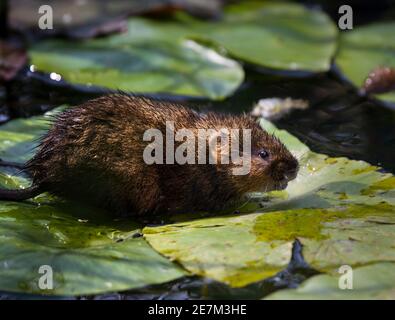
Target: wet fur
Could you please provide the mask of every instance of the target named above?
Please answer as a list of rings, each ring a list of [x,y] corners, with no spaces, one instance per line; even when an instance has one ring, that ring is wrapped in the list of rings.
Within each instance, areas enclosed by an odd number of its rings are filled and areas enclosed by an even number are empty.
[[[52,127],[42,139],[35,157],[26,164],[26,169],[32,176],[34,186],[38,186],[41,191],[48,191],[53,194],[68,199],[84,201],[107,209],[113,213],[134,215],[138,214],[174,212],[185,212],[221,209],[247,192],[265,189],[277,189],[276,175],[284,174],[276,169],[288,164],[295,167],[295,159],[280,141],[265,131],[249,116],[231,116],[214,113],[202,114],[180,105],[120,94],[114,94],[92,100],[57,115]],[[142,155],[148,143],[143,141],[143,135],[146,129],[156,128],[165,133],[165,120],[174,121],[176,131],[182,128],[195,129],[248,128],[252,130],[252,154],[262,148],[268,149],[272,157],[267,166],[262,166],[257,157],[253,156],[251,172],[246,176],[234,176],[230,171],[233,165],[164,165],[148,165],[144,163]]]

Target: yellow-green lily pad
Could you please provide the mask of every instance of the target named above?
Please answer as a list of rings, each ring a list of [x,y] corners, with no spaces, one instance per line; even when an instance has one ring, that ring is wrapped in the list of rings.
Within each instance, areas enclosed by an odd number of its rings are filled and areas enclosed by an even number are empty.
[[[363,161],[357,161],[344,158],[333,158],[312,152],[297,139],[285,131],[277,130],[269,122],[262,120],[262,126],[275,133],[299,159],[301,168],[298,177],[290,183],[285,191],[266,194],[257,193],[251,195],[254,200],[240,208],[241,214],[187,221],[159,227],[147,227],[143,229],[144,236],[154,248],[169,258],[178,262],[192,273],[206,276],[236,287],[240,287],[273,275],[287,265],[291,256],[292,242],[298,238],[303,245],[303,253],[306,260],[312,267],[320,271],[333,273],[343,264],[358,266],[380,261],[395,261],[395,180],[392,175],[378,172],[377,168]]]

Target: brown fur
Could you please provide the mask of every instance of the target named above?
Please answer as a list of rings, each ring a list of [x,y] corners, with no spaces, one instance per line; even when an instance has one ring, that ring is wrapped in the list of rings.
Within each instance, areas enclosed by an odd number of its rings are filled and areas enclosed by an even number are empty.
[[[296,160],[281,142],[265,131],[249,116],[229,116],[213,113],[203,115],[183,106],[120,94],[114,94],[89,101],[77,107],[69,109],[57,116],[52,127],[43,138],[36,155],[26,166],[33,178],[33,185],[39,186],[40,189],[65,198],[84,201],[105,208],[113,212],[125,214],[137,214],[175,212],[185,212],[222,209],[233,200],[239,199],[245,192],[281,188],[289,180],[295,177],[298,165]],[[176,130],[183,128],[194,129],[247,128],[252,129],[252,163],[251,172],[244,176],[236,176],[231,173],[232,165],[219,164],[173,165],[146,165],[143,160],[143,151],[149,142],[143,141],[143,135],[146,129],[156,128],[165,133],[165,120],[174,121]],[[256,154],[264,147],[270,154],[270,159],[264,161]]]

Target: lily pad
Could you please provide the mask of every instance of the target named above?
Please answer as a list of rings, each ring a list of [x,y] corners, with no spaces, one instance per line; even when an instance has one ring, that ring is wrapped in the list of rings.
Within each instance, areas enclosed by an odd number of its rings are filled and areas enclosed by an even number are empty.
[[[312,10],[300,5],[291,3],[265,2],[245,2],[230,6],[226,9],[223,20],[219,22],[198,26],[202,29],[201,35],[208,38],[227,49],[232,56],[247,62],[268,68],[283,70],[322,72],[329,70],[331,59],[335,52],[336,46],[337,29],[329,17],[324,13],[318,10]]]
[[[39,137],[44,134],[49,127],[50,123],[50,117],[54,112],[47,112],[45,116],[38,116],[25,119],[18,119],[8,122],[0,127],[0,156],[1,160],[23,163],[25,162],[33,156],[35,148],[38,142]]]
[[[44,194],[32,200],[21,203],[4,201],[0,201],[0,290],[6,291],[55,295],[79,295],[124,290],[169,281],[185,275],[184,271],[153,250],[142,238],[134,238],[133,235],[140,230],[140,226],[129,220],[114,220],[98,209],[84,207],[79,204],[66,203]],[[5,159],[15,161],[24,161],[32,155],[33,139],[37,140],[40,133],[47,128],[48,122],[44,117],[34,117],[30,119],[12,121],[0,128],[0,154]],[[0,187],[14,188],[28,185],[30,180],[11,168],[1,168],[0,177]],[[39,280],[43,275],[39,271],[40,266],[51,266],[53,273],[53,289],[48,290],[39,287]]]
[[[335,51],[337,30],[329,17],[320,11],[307,9],[301,5],[286,3],[254,3],[249,2],[228,7],[221,21],[211,22],[198,20],[182,13],[175,15],[173,19],[161,21],[135,17],[129,19],[127,33],[104,38],[71,43],[66,40],[50,40],[36,44],[30,50],[31,59],[37,70],[58,74],[64,79],[74,84],[103,87],[145,93],[166,93],[222,99],[232,94],[243,81],[244,74],[240,65],[235,61],[223,55],[224,47],[235,58],[270,69],[316,72],[327,71],[330,67],[331,58]],[[60,78],[55,74],[55,80]]]
[[[163,25],[164,29],[183,38],[199,39],[204,42],[208,42],[224,48],[234,57],[243,61],[270,69],[315,72],[321,72],[329,70],[332,56],[334,55],[336,48],[337,29],[329,17],[321,11],[308,9],[302,5],[291,3],[280,3],[272,1],[256,2],[246,1],[236,4],[227,6],[222,19],[214,22],[203,22],[182,14],[177,15],[174,20]],[[151,24],[159,25],[159,22],[147,21]]]
[[[250,203],[239,208],[242,214],[194,220],[158,227],[147,227],[143,229],[144,236],[154,248],[171,259],[181,264],[190,272],[215,279],[236,287],[243,286],[273,275],[288,264],[294,239],[298,238],[304,246],[303,253],[306,260],[311,266],[320,271],[334,273],[343,264],[358,266],[380,261],[395,261],[395,176],[378,172],[378,168],[361,161],[357,161],[344,158],[333,158],[312,152],[297,139],[285,131],[277,130],[269,122],[262,120],[263,126],[277,135],[299,159],[301,169],[297,179],[291,182],[285,191],[264,194],[260,193],[252,194]]]
[[[370,72],[379,67],[395,67],[395,40],[393,35],[395,34],[395,22],[388,22],[386,23],[377,23],[355,28],[354,30],[341,33],[338,53],[336,57],[336,63],[340,70],[345,76],[349,80],[358,88],[362,87]],[[395,91],[387,93],[379,94],[375,96],[384,101],[395,102]]]
[[[353,299],[363,299],[367,300],[378,299],[386,299],[395,300],[395,263],[378,263],[358,268],[353,271],[352,289],[339,289],[339,278],[342,274],[334,275],[319,275],[307,280],[297,289],[282,290],[268,296],[266,299],[280,299],[284,300],[295,299],[309,299],[313,300],[322,299],[328,300]]]
[[[131,91],[135,93],[162,93],[204,97],[214,99],[221,99],[232,94],[243,81],[244,73],[239,63],[223,56],[213,49],[199,44],[191,40],[173,39],[170,34],[166,36],[160,25],[156,27],[139,24],[137,29],[133,28],[137,25],[133,24],[129,26],[129,33],[99,39],[87,40],[77,43],[64,40],[50,40],[36,44],[31,48],[30,52],[32,63],[37,70],[60,75],[64,80],[79,85],[104,87],[117,90]]]

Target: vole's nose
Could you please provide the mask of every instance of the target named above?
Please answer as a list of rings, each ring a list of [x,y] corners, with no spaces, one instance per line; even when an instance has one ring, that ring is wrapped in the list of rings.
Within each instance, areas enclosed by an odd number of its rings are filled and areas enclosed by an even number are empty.
[[[285,181],[290,181],[296,178],[299,168],[298,162],[295,160],[287,160],[283,161],[280,161],[276,163],[273,171],[273,177],[278,180],[280,181],[287,180]]]

